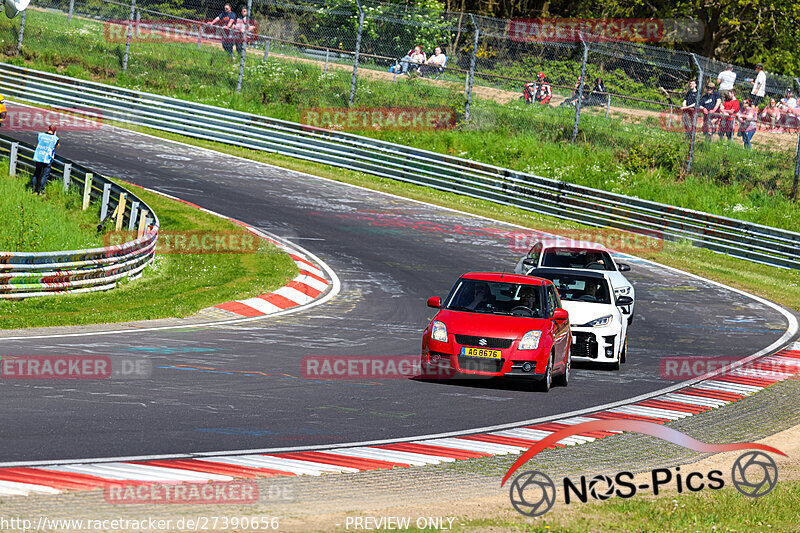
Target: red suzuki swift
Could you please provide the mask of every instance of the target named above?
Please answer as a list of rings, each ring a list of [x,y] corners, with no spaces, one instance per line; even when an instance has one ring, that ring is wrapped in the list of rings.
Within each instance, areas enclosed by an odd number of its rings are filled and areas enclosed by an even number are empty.
[[[567,311],[562,309],[558,293],[551,281],[529,276],[498,273],[475,272],[463,275],[455,284],[443,303],[439,297],[429,297],[428,306],[440,310],[425,330],[423,336],[421,362],[424,377],[440,377],[456,373],[469,375],[518,377],[530,379],[542,391],[548,392],[553,382],[566,386],[569,380],[571,335]]]

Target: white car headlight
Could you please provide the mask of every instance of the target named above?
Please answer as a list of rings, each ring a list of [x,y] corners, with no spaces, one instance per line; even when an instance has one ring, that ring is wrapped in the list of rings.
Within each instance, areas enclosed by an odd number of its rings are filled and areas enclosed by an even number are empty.
[[[518,350],[527,350],[538,349],[539,343],[541,336],[542,332],[538,330],[533,330],[526,333],[521,340],[518,346]]]
[[[585,324],[584,323],[584,327],[600,327],[608,325],[612,320],[612,315],[607,315],[602,317],[595,319]]]
[[[625,295],[629,295],[631,292],[632,287],[631,286],[628,286],[624,287],[619,287],[614,289],[614,293],[618,296]]]
[[[441,342],[448,342],[448,336],[446,327],[444,323],[440,321],[434,321],[432,325],[431,332],[431,339]]]

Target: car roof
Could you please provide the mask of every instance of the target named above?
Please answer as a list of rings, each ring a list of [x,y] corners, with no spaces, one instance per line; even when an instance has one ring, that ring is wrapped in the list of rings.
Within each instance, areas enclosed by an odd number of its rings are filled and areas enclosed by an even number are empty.
[[[585,269],[555,268],[537,268],[530,271],[529,276],[546,276],[550,275],[557,276],[572,275],[595,279],[607,279],[607,275],[602,271],[597,271]]]
[[[487,281],[516,283],[530,285],[541,285],[551,283],[550,281],[530,276],[510,273],[490,272],[470,272],[462,275],[462,279],[478,280]]]
[[[598,243],[566,238],[552,237],[548,237],[540,240],[544,248],[562,248],[574,250],[609,251],[604,245]]]

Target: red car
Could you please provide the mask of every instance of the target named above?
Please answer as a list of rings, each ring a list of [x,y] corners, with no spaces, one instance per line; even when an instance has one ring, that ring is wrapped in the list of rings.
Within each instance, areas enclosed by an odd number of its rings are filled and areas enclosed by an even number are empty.
[[[566,386],[569,382],[571,334],[567,312],[563,309],[556,289],[550,280],[515,274],[477,272],[464,274],[455,284],[443,303],[439,297],[428,298],[428,306],[440,310],[425,330],[423,336],[421,360],[424,377],[440,377],[457,373],[480,376],[501,376],[527,378],[543,391],[548,392],[553,382]]]

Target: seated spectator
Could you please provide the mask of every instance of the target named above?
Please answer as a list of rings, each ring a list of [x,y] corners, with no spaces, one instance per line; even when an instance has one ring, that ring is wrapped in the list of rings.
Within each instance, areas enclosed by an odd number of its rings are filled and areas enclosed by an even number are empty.
[[[798,114],[800,114],[800,109],[791,89],[787,89],[785,97],[780,100],[778,107],[781,113],[781,123],[783,128],[793,129],[798,127]]]
[[[779,133],[783,130],[779,127],[781,116],[781,112],[774,98],[771,98],[769,104],[766,106],[761,114],[761,122],[769,125],[767,130],[773,133]]]
[[[740,109],[740,103],[736,98],[734,89],[730,89],[726,94],[725,101],[722,106],[721,111],[722,116],[720,120],[719,129],[719,134],[720,138],[726,138],[731,141],[735,127],[735,119]]]
[[[757,108],[750,99],[743,101],[740,111],[737,116],[737,118],[740,124],[739,129],[739,134],[743,139],[744,147],[750,149],[751,147],[751,140],[756,131],[757,125]]]
[[[573,93],[571,97],[562,101],[559,107],[564,106],[575,106],[576,103],[579,97],[580,78],[575,84]]]
[[[707,141],[712,141],[714,132],[716,131],[716,125],[718,114],[722,104],[719,93],[715,90],[715,86],[713,82],[709,82],[706,87],[706,93],[700,97],[700,105],[699,110],[703,117],[703,133]]]
[[[690,80],[689,85],[689,89],[684,97],[681,108],[682,114],[682,122],[687,140],[690,140],[692,135],[693,120],[695,115],[698,93],[697,88],[697,84],[695,80]]]
[[[424,64],[420,66],[420,74],[424,76],[433,74],[431,75],[437,76],[442,74],[446,65],[447,57],[443,52],[442,48],[437,46],[434,51],[434,54],[426,60]]]
[[[601,78],[597,78],[594,86],[590,94],[585,100],[583,104],[588,106],[595,105],[605,105],[607,97],[607,90]]]
[[[546,75],[542,72],[537,73],[537,82],[526,83],[523,88],[523,97],[527,104],[535,103],[542,104],[549,104],[552,94],[551,86],[545,81]]]
[[[417,45],[414,49],[410,50],[405,57],[400,60],[401,68],[401,73],[407,74],[409,70],[415,70],[426,61],[426,55],[423,51],[421,45]]]

